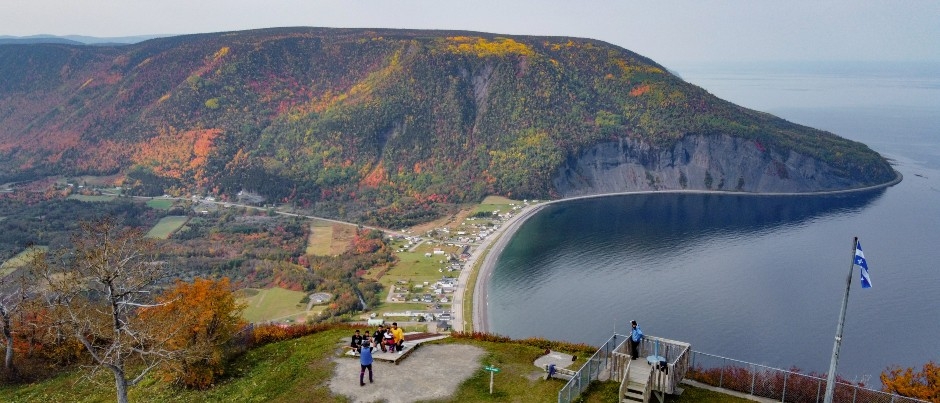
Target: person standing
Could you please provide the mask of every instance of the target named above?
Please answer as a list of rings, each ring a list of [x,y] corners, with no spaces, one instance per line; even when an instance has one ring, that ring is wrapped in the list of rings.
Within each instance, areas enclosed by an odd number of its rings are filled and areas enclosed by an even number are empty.
[[[631,320],[631,325],[632,327],[630,337],[631,357],[635,360],[639,354],[638,350],[640,342],[644,336],[642,331],[635,320]]]
[[[360,386],[365,386],[364,379],[365,370],[368,369],[370,383],[373,383],[373,368],[372,370],[373,358],[372,353],[375,347],[374,348],[374,343],[372,343],[367,336],[360,349],[360,362],[361,366],[360,379]]]

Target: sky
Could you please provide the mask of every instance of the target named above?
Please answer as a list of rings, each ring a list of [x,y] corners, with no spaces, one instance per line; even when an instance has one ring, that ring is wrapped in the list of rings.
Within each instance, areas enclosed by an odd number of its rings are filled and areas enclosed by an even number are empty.
[[[940,1],[928,0],[887,1],[883,0],[729,0],[649,1],[465,0],[461,1],[369,0],[325,1],[308,0],[4,0],[0,5],[0,35],[24,36],[42,34],[112,37],[157,34],[183,34],[291,26],[435,29],[456,29],[499,33],[585,37],[602,40],[631,50],[668,66],[675,63],[724,63],[782,61],[940,61]]]

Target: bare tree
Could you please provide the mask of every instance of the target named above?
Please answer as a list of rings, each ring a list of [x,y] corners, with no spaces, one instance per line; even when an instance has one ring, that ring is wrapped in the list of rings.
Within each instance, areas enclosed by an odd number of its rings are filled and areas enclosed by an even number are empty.
[[[14,316],[25,308],[35,283],[28,281],[22,270],[18,270],[8,275],[0,278],[0,334],[2,334],[5,347],[5,354],[4,367],[8,376],[12,378],[17,378],[17,369],[14,363]],[[42,254],[34,253],[30,255],[34,259]]]
[[[152,305],[152,288],[165,272],[163,264],[156,261],[156,246],[137,229],[119,228],[111,218],[97,221],[80,223],[80,229],[72,238],[72,245],[39,264],[34,265],[35,272],[46,281],[45,299],[48,304],[48,311],[57,330],[62,330],[78,339],[90,354],[94,364],[92,370],[108,369],[113,374],[118,402],[127,402],[128,388],[137,384],[149,371],[175,353],[164,347],[166,341],[174,335],[170,325],[140,321],[135,313],[138,308]]]

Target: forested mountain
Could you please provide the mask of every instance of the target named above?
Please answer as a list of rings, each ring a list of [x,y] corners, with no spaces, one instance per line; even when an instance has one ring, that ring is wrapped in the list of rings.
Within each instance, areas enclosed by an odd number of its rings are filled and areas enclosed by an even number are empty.
[[[257,192],[277,201],[289,201],[337,216],[382,223],[389,214],[421,215],[433,203],[475,201],[487,194],[542,198],[613,191],[681,188],[750,191],[815,191],[883,183],[896,177],[888,163],[868,146],[725,102],[669,73],[663,66],[627,50],[596,40],[555,37],[509,36],[466,32],[301,28],[284,28],[160,38],[125,46],[88,46],[57,44],[0,45],[0,183],[54,175],[122,175],[122,185],[139,194],[200,191],[231,198],[241,190]]]

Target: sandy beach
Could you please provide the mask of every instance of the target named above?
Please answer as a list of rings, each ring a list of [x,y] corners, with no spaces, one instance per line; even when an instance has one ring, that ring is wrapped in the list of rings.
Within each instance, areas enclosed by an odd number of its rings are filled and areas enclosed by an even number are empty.
[[[458,278],[458,286],[454,294],[455,298],[452,308],[454,317],[453,326],[454,331],[467,331],[468,320],[474,331],[483,332],[488,331],[485,306],[486,288],[496,262],[506,244],[512,237],[522,223],[550,202],[545,202],[537,204],[526,206],[506,221],[492,234],[481,242],[472,252]],[[477,261],[483,259],[477,279],[472,294],[472,300],[473,313],[471,318],[464,318],[463,307],[467,284]]]
[[[889,187],[901,182],[904,178],[898,173],[895,179],[887,183],[862,188],[804,193],[770,193],[754,194],[726,191],[690,190],[672,190],[640,191],[587,195],[547,201],[527,206],[511,217],[490,236],[485,239],[472,252],[458,278],[458,283],[452,308],[453,314],[453,331],[468,331],[468,323],[475,332],[489,332],[486,307],[487,303],[486,292],[494,267],[505,246],[524,222],[543,208],[551,204],[581,199],[604,197],[632,194],[679,193],[743,194],[754,196],[781,196],[785,195],[816,196],[828,194],[840,194],[860,192]],[[483,259],[472,294],[472,318],[464,318],[463,307],[467,284],[477,260]]]

